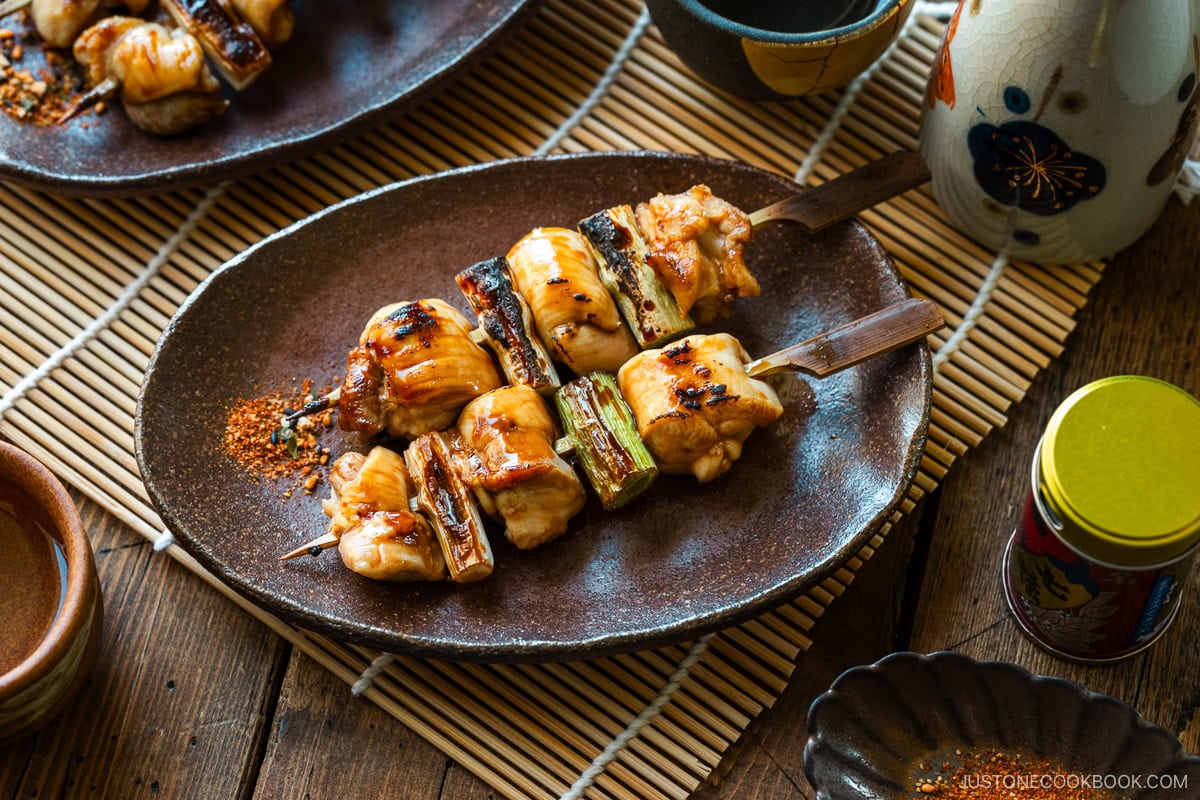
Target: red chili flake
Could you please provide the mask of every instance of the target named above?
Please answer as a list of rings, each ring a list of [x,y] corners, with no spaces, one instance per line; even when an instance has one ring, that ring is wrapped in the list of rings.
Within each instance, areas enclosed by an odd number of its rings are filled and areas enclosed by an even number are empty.
[[[324,476],[329,459],[329,448],[320,443],[321,436],[333,427],[333,411],[328,410],[306,417],[288,426],[282,425],[284,415],[303,406],[312,396],[312,381],[305,381],[299,391],[277,391],[274,395],[237,400],[227,414],[222,450],[245,467],[256,482],[264,478],[283,483],[283,499],[291,497],[295,489],[300,488],[307,494],[312,494]]]
[[[1111,800],[1112,794],[1091,785],[1094,776],[1071,773],[1061,765],[1046,760],[1028,759],[1017,753],[988,750],[981,752],[956,753],[957,766],[948,760],[942,762],[939,769],[928,763],[918,764],[920,774],[913,779],[912,800],[1013,800]]]

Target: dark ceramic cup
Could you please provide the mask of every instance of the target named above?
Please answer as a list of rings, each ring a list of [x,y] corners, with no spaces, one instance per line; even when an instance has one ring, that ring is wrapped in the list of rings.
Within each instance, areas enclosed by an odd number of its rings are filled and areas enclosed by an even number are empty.
[[[670,46],[693,71],[713,85],[747,99],[764,100],[792,97],[844,87],[879,57],[900,30],[912,9],[913,0],[646,0],[652,17]]]
[[[14,447],[0,442],[0,521],[8,562],[2,571],[7,595],[0,604],[3,614],[0,623],[0,677],[0,747],[28,735],[65,708],[82,686],[96,662],[102,630],[103,604],[91,547],[71,497],[53,475],[34,458]]]

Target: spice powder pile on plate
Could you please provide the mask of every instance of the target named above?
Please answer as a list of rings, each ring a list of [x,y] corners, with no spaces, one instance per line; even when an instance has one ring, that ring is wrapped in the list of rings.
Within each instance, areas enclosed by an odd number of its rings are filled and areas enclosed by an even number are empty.
[[[0,26],[0,110],[16,120],[41,126],[54,125],[84,87],[83,71],[67,50],[58,50],[43,46],[26,21],[23,31]],[[102,114],[102,103],[90,110]]]
[[[966,753],[956,749],[954,762],[943,761],[939,768],[931,764],[921,764],[913,786],[912,800],[1045,800],[1112,800],[1111,793],[1091,786],[1094,777],[1070,773],[1061,766],[1048,761],[1024,758],[1022,754],[992,750]]]
[[[300,391],[287,394],[282,390],[271,396],[238,399],[227,413],[222,450],[241,464],[257,479],[281,480],[285,488],[281,495],[286,499],[298,488],[311,495],[324,475],[330,456],[330,449],[319,442],[320,438],[332,425],[332,410],[302,418],[292,426],[282,425],[283,417],[313,399],[311,381],[306,381]]]

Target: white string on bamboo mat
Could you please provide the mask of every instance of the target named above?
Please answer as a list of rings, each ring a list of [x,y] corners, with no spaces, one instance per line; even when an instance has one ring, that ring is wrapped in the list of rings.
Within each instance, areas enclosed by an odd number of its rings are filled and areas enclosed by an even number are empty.
[[[545,155],[559,145],[564,138],[595,108],[603,98],[633,51],[650,22],[649,10],[644,8],[605,72],[584,101],[539,147],[534,150],[534,155]]]
[[[359,679],[354,682],[351,687],[351,693],[356,697],[360,696],[371,687],[375,678],[395,660],[394,654],[383,653],[372,661],[370,665],[361,673]]]
[[[610,743],[593,761],[565,794],[561,795],[560,800],[579,800],[596,779],[630,742],[636,738],[644,727],[654,719],[687,677],[691,669],[707,649],[709,642],[715,634],[706,634],[698,639],[687,652],[660,692],[632,722],[619,734]]]
[[[9,412],[13,406],[42,380],[112,323],[123,310],[128,306],[175,252],[223,193],[228,183],[221,183],[211,188],[204,196],[174,234],[166,240],[136,279],[127,286],[106,311],[97,317],[69,341],[53,353],[37,368],[18,381],[0,400],[0,419]]]

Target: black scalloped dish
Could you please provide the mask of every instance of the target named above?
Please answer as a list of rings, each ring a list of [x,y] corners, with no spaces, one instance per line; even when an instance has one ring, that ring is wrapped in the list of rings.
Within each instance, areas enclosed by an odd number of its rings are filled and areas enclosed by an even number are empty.
[[[1114,776],[1108,780],[1132,782],[1124,776],[1141,776],[1142,786],[1128,791],[1117,788],[1110,795],[1115,800],[1177,800],[1200,797],[1200,757],[1189,755],[1175,735],[1146,721],[1129,705],[1061,678],[1037,676],[1011,663],[975,660],[949,651],[925,655],[905,652],[889,655],[875,664],[846,670],[810,707],[808,719],[809,738],[804,749],[804,769],[820,800],[893,800],[923,796],[915,788],[944,762],[961,763],[961,754],[993,750],[1055,765],[1063,776]]]

